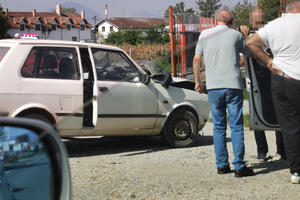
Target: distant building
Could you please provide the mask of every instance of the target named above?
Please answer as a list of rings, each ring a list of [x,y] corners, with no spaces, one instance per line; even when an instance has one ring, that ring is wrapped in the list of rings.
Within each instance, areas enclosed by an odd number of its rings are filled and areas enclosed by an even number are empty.
[[[71,41],[92,40],[92,31],[93,26],[85,19],[85,15],[84,11],[81,11],[81,14],[75,13],[61,13],[61,5],[56,5],[56,12],[38,12],[34,9],[30,12],[9,12],[8,9],[5,9],[5,14],[7,15],[10,28],[7,33],[12,37],[16,34],[31,33],[39,35],[41,39],[66,40]]]
[[[154,25],[161,24],[165,26],[169,24],[168,20],[163,18],[135,18],[115,17],[111,17],[113,18],[105,19],[100,22],[95,26],[96,30],[98,30],[98,34],[101,35],[102,39],[106,39],[111,32],[117,32],[122,29],[127,29],[140,30],[144,32],[148,29]]]

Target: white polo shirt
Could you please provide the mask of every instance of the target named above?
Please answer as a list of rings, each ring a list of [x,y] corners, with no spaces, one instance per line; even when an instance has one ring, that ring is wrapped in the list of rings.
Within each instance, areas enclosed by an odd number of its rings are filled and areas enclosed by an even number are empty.
[[[295,79],[300,80],[300,13],[289,13],[285,15],[272,21],[262,28],[257,31],[261,39],[262,39],[266,46],[270,48],[274,56],[273,60],[273,64],[289,76]]]

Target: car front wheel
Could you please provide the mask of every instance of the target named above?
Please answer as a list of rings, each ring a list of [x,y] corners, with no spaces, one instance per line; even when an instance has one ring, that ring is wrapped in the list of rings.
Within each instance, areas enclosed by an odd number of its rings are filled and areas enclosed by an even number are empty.
[[[186,147],[193,146],[196,142],[198,138],[198,132],[199,132],[197,119],[196,118],[193,113],[187,110],[180,109],[171,115],[168,120],[163,131],[162,135],[165,140],[170,146],[178,148],[179,147]]]

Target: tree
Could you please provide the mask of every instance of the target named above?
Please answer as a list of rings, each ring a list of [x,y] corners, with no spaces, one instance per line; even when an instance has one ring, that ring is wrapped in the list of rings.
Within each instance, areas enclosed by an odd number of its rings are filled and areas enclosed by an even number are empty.
[[[250,14],[253,8],[253,6],[249,0],[244,0],[243,3],[239,2],[231,9],[231,12],[233,17],[234,27],[238,27],[241,25],[247,25],[248,27],[250,26],[249,19]]]
[[[175,6],[173,6],[173,14],[177,15],[186,14],[193,14],[194,12],[195,11],[191,8],[185,9],[185,3],[183,2],[179,2],[178,4],[177,2]],[[164,16],[165,18],[169,18],[169,9],[166,9],[165,12]]]
[[[200,15],[203,17],[207,17],[209,18],[214,16],[214,12],[219,9],[222,5],[220,2],[220,0],[196,0],[196,4],[198,5],[200,11]]]
[[[267,22],[272,20],[278,17],[278,12],[280,8],[280,1],[278,0],[260,0],[258,3],[258,7],[262,9],[264,11],[265,21]]]
[[[110,33],[108,37],[105,41],[105,42],[114,44],[118,44],[118,45],[126,43],[127,44],[135,45],[139,43],[141,43],[141,32],[136,30],[124,29],[126,30],[121,30],[117,32],[114,32]]]
[[[61,10],[62,13],[76,13],[76,9],[74,8],[68,8],[62,7]]]
[[[5,38],[7,38],[8,37],[7,32],[9,28],[8,19],[6,15],[6,14],[3,13],[3,9],[0,3],[0,39]]]
[[[165,30],[165,26],[162,24],[156,24],[158,25],[154,25],[151,27],[146,31],[146,35],[144,39],[145,39],[147,43],[164,43],[169,42],[169,35],[167,31]]]

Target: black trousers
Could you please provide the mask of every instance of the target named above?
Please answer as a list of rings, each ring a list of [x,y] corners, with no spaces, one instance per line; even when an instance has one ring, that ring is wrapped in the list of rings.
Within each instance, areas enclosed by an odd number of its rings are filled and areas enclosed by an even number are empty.
[[[288,79],[284,77],[274,74],[272,74],[271,79],[271,84],[272,96],[276,113],[276,115],[280,125],[284,142],[285,150],[289,166],[291,173],[295,172],[300,173],[300,81],[293,79]]]
[[[268,152],[268,144],[266,138],[265,132],[263,131],[254,131],[255,140],[257,145],[257,151],[258,153],[262,153],[267,154]],[[277,154],[280,154],[284,159],[285,157],[285,152],[284,147],[283,140],[282,136],[281,131],[277,131],[275,132],[276,140]]]

